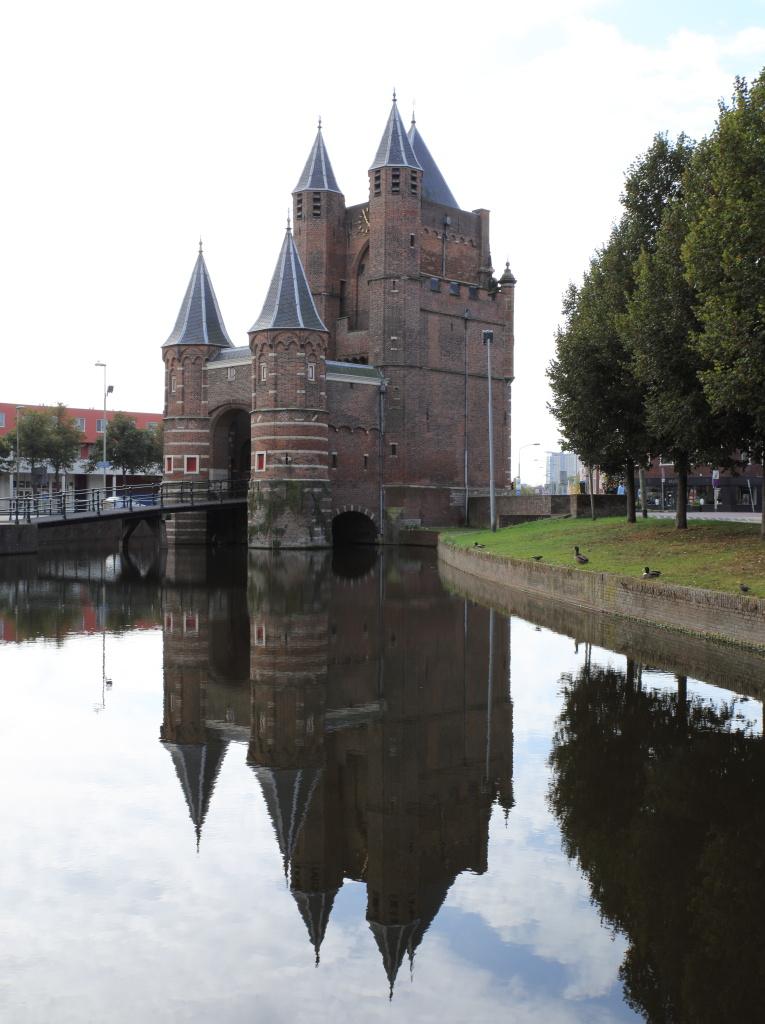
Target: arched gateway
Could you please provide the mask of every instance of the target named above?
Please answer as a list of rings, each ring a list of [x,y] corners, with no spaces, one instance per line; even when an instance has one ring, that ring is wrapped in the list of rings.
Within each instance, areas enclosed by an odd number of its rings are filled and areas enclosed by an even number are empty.
[[[376,544],[378,537],[377,526],[370,514],[365,511],[353,509],[342,511],[332,519],[332,537],[333,545],[362,544]]]

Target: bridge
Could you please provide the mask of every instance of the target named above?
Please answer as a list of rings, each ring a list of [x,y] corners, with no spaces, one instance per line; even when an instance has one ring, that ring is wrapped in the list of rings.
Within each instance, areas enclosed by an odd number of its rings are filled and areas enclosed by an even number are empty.
[[[179,512],[242,508],[246,506],[248,481],[215,481],[211,482],[135,485],[123,487],[113,492],[95,488],[57,493],[46,493],[25,497],[0,499],[0,524],[34,524],[40,529],[68,524],[86,525],[110,520],[123,522],[121,542],[125,544],[141,522],[145,522],[156,535],[163,517]]]

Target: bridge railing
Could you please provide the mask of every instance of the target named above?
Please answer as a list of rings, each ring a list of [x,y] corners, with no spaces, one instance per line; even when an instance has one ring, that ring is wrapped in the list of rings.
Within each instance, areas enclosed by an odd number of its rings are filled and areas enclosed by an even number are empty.
[[[97,488],[0,498],[0,522],[20,524],[55,518],[65,520],[84,514],[101,516],[124,511],[136,511],[142,508],[159,507],[193,506],[246,498],[248,480],[227,481],[172,482],[157,484],[142,484],[123,486],[110,491]]]

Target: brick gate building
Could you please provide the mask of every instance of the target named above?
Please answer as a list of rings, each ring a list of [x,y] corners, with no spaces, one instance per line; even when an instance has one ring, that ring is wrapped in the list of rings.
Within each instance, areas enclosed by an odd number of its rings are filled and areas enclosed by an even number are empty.
[[[461,211],[413,121],[407,134],[395,100],[368,175],[369,200],[348,208],[332,169],[320,127],[293,195],[293,211],[262,311],[250,329],[248,346],[235,347],[228,336],[201,249],[174,330],[163,347],[165,370],[165,483],[249,479],[248,542],[251,547],[326,546],[341,534],[359,539],[392,539],[400,523],[457,524],[465,519],[466,489],[488,486],[486,331],[493,335],[491,393],[497,486],[510,484],[510,387],[513,377],[513,312],[515,279],[508,266],[497,282],[490,255],[488,210]],[[206,542],[205,513],[184,513],[168,523],[168,542]]]

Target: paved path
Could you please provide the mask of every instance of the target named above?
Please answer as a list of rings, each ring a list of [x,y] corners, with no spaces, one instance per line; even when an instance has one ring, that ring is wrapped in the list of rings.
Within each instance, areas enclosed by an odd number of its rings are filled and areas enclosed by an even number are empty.
[[[689,511],[687,514],[687,519],[702,520],[708,520],[757,524],[761,523],[761,514],[758,512],[751,513],[737,512],[693,512]],[[649,518],[675,519],[675,515],[674,511],[656,512],[649,510]],[[640,517],[640,510],[638,507],[637,513]]]

